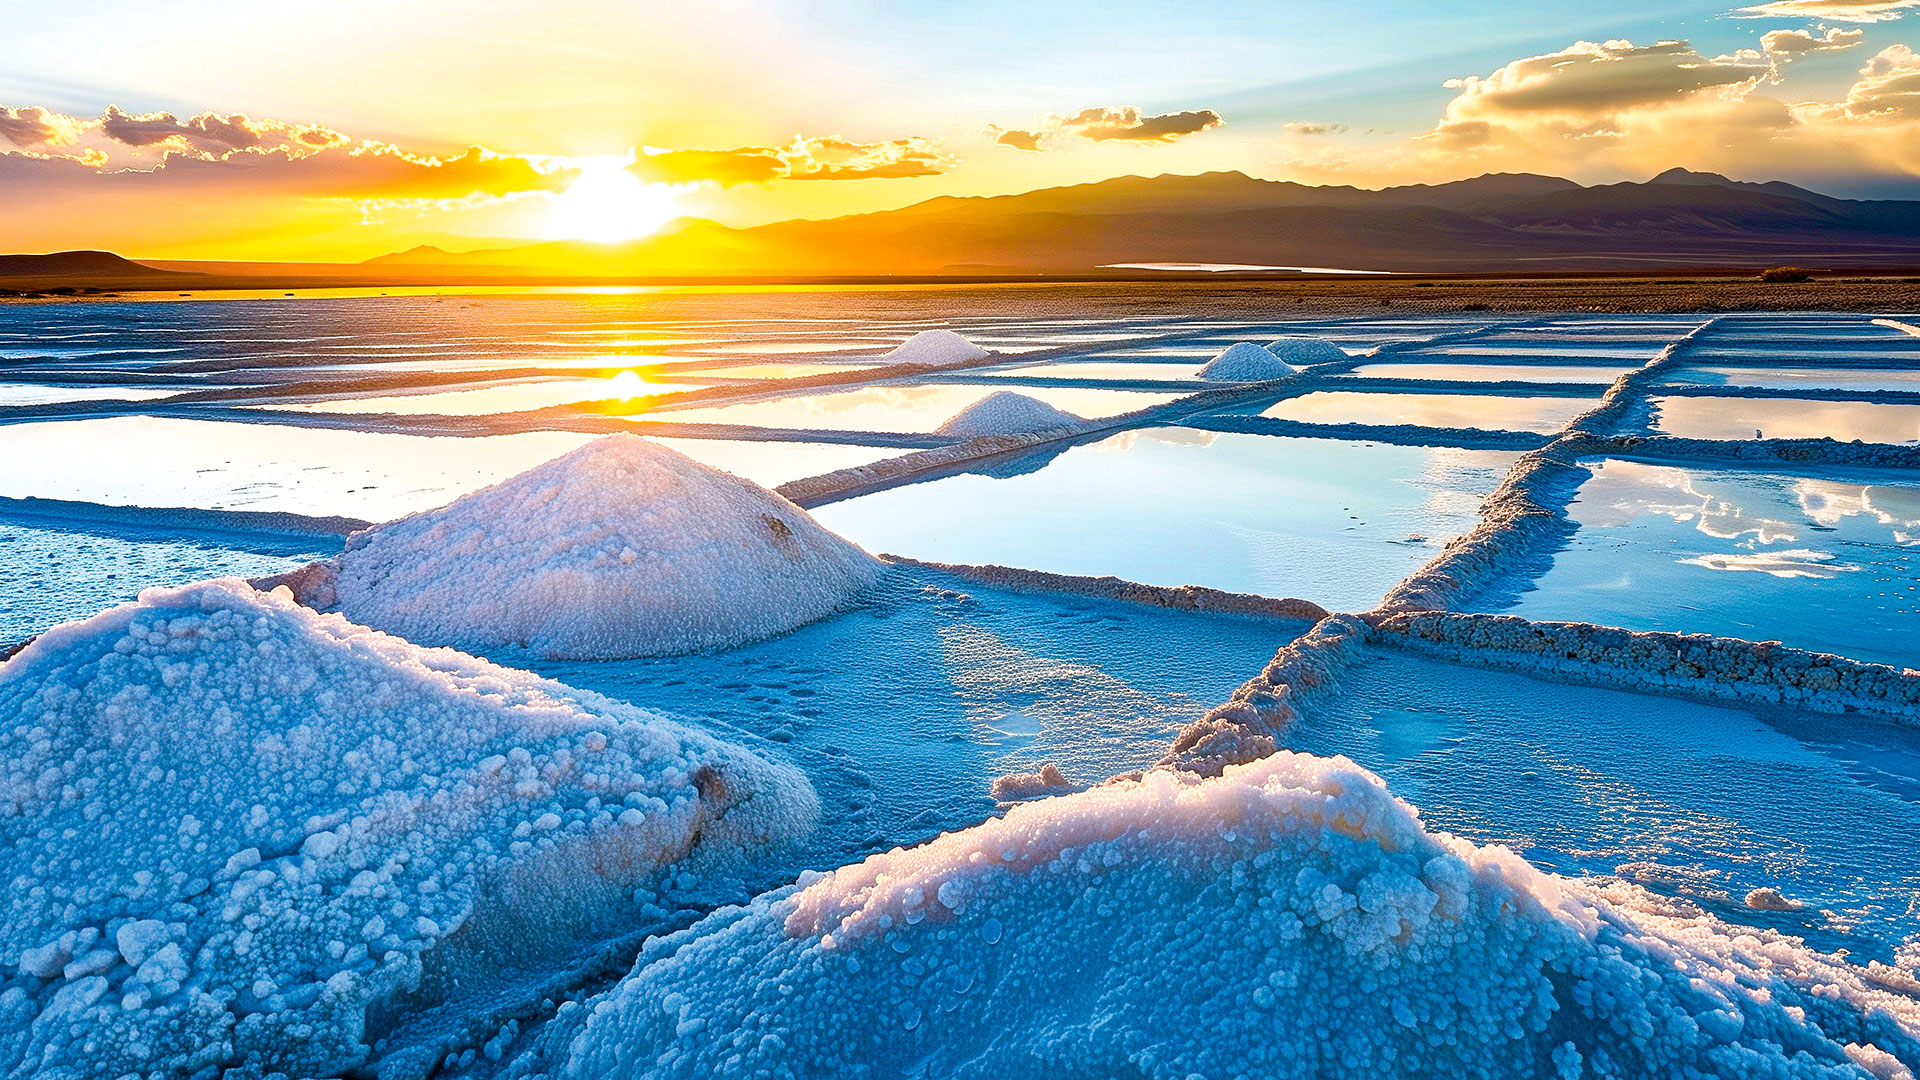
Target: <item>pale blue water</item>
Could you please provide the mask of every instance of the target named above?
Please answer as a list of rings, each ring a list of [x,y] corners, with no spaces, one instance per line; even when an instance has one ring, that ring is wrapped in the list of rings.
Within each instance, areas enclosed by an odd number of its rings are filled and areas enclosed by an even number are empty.
[[[1568,512],[1579,527],[1568,546],[1554,555],[1551,567],[1503,610],[1534,619],[1593,622],[1639,629],[1708,633],[1787,644],[1871,661],[1920,667],[1920,482],[1903,475],[1818,476],[1677,467],[1611,460],[1593,463],[1594,478],[1584,483]]]
[[[821,522],[867,547],[939,562],[1007,565],[1079,575],[1111,575],[1158,585],[1198,584],[1231,591],[1306,598],[1337,610],[1369,610],[1396,582],[1433,557],[1448,538],[1472,527],[1479,501],[1496,486],[1517,455],[1505,452],[1443,449],[1150,428],[1071,448],[1036,471],[1002,478],[968,473],[892,489],[816,509]]]

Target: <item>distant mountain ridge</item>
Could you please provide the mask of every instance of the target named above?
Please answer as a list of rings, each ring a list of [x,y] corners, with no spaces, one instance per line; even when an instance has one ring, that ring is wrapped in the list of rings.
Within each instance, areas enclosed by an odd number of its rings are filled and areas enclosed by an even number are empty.
[[[1920,265],[1920,201],[1838,199],[1782,182],[1751,183],[1676,168],[1642,183],[1584,186],[1562,178],[1529,174],[1492,174],[1456,182],[1375,190],[1256,179],[1237,172],[1121,178],[1012,195],[936,198],[895,210],[822,220],[795,220],[739,229],[700,219],[679,220],[655,236],[619,246],[556,243],[455,254],[422,248],[374,261],[376,265],[568,267],[583,273],[651,275],[808,275],[931,274],[962,272],[1076,273],[1126,263],[1227,263],[1419,272],[1634,269],[1667,266],[1761,266],[1790,260],[1851,266]]]
[[[75,250],[55,253],[0,255],[0,278],[122,278],[145,277],[166,278],[190,276],[176,272],[153,268],[106,251],[88,250]]]

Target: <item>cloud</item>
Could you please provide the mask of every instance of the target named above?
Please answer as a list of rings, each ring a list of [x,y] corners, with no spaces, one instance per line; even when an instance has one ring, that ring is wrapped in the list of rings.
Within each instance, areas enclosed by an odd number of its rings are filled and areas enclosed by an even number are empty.
[[[665,150],[648,147],[637,159],[631,171],[647,180],[674,183],[709,181],[726,186],[748,183],[762,183],[787,176],[788,166],[777,147],[748,147],[718,150],[700,149]]]
[[[1859,45],[1864,37],[1864,30],[1828,27],[1822,37],[1804,29],[1780,29],[1767,32],[1761,38],[1762,49],[1765,55],[1786,59],[1809,54],[1845,50]]]
[[[296,125],[274,120],[253,120],[242,114],[223,115],[209,112],[183,119],[164,112],[134,115],[110,104],[94,126],[109,140],[136,148],[156,147],[208,157],[221,157],[236,151],[283,148],[296,156],[347,145],[347,136],[317,124]]]
[[[1767,3],[1741,8],[1738,13],[1744,17],[1801,17],[1860,23],[1881,22],[1899,18],[1905,10],[1920,4],[1920,0],[1772,0]]]
[[[1037,152],[1044,150],[1043,141],[1046,133],[1027,130],[990,128],[990,131],[997,132],[996,144],[1011,147],[1022,151]]]
[[[1345,133],[1350,129],[1344,124],[1308,122],[1290,122],[1285,124],[1283,130],[1290,135],[1310,137],[1317,137]]]
[[[1095,141],[1125,141],[1149,143],[1168,143],[1221,125],[1225,122],[1218,113],[1210,109],[1151,115],[1146,115],[1136,106],[1097,106],[1084,109],[1074,114],[1046,116],[1038,125],[1026,128],[1004,128],[996,124],[987,125],[986,132],[998,144],[1019,150],[1036,152],[1062,148],[1062,139],[1072,137]]]
[[[1207,109],[1148,116],[1132,105],[1115,107],[1092,107],[1065,118],[1057,125],[1065,132],[1095,141],[1116,140],[1169,142],[1219,126],[1225,122],[1217,112]]]
[[[794,180],[840,180],[886,178],[907,178],[939,175],[949,170],[953,163],[937,140],[915,137],[876,143],[862,143],[835,136],[798,137],[780,153],[787,166],[786,178]]]
[[[1330,143],[1324,153],[1301,153],[1297,142],[1290,168],[1298,176],[1388,183],[1501,171],[1545,172],[1593,180],[1638,179],[1678,166],[1758,180],[1779,179],[1885,197],[1911,197],[1920,168],[1920,58],[1907,46],[1891,46],[1867,60],[1842,100],[1797,100],[1780,91],[1786,67],[1799,56],[1854,48],[1864,39],[1858,29],[1772,30],[1750,48],[1719,56],[1704,55],[1685,42],[1577,42],[1557,51],[1517,59],[1488,73],[1449,82],[1456,93],[1435,125],[1410,147],[1363,152]]]
[[[19,147],[61,146],[73,144],[88,127],[87,123],[76,118],[55,113],[41,107],[25,107],[12,109],[0,105],[0,137]]]
[[[1850,88],[1845,102],[1832,111],[1852,119],[1895,123],[1920,121],[1920,55],[1906,45],[1892,45],[1877,54],[1860,70],[1858,79]]]

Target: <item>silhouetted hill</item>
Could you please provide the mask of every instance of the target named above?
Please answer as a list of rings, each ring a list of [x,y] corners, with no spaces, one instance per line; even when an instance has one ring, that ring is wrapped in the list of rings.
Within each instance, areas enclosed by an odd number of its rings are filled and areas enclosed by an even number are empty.
[[[88,249],[45,254],[0,255],[0,279],[13,278],[47,279],[66,278],[156,278],[185,277],[189,275],[149,267],[109,252]]]

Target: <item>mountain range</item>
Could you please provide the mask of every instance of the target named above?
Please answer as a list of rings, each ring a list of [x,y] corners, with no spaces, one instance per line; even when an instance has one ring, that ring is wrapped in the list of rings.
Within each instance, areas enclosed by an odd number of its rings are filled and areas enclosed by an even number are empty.
[[[1201,263],[1433,273],[1653,269],[1663,267],[1757,267],[1789,261],[1852,267],[1920,265],[1920,201],[1838,199],[1786,183],[1748,183],[1675,168],[1642,183],[1583,186],[1567,179],[1527,174],[1493,174],[1451,183],[1372,190],[1256,179],[1237,172],[1123,178],[1004,196],[938,198],[886,212],[735,228],[699,219],[681,219],[652,237],[621,245],[548,243],[454,254],[427,247],[371,260],[366,268],[568,268],[576,272],[645,276],[703,275],[1080,274],[1119,264]]]
[[[1751,183],[1674,168],[1647,181],[1585,186],[1560,177],[1497,173],[1455,182],[1374,190],[1257,179],[1236,172],[1120,178],[1004,196],[936,198],[890,211],[735,228],[705,219],[680,219],[645,239],[617,245],[565,242],[525,244],[457,253],[425,246],[352,264],[131,261],[100,250],[0,257],[0,280],[19,289],[82,282],[133,288],[367,284],[380,285],[627,279],[958,277],[1137,277],[1149,272],[1113,269],[1134,264],[1228,264],[1279,269],[1313,267],[1420,274],[1576,274],[1593,272],[1742,271],[1789,263],[1827,269],[1920,271],[1920,200],[1843,200],[1783,182]],[[199,279],[162,278],[168,272],[199,272]]]

